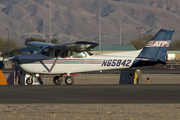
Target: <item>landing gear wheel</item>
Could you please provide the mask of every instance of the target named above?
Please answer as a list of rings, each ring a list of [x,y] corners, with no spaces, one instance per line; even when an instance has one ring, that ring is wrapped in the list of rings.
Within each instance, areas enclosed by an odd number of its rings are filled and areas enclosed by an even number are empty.
[[[53,80],[54,84],[56,85],[60,85],[62,82],[62,77],[58,76],[55,76]]]
[[[28,85],[32,85],[33,81],[33,79],[34,78],[30,77],[26,79],[26,84]]]
[[[68,85],[72,85],[74,82],[74,78],[71,76],[67,76],[65,80],[65,83]]]

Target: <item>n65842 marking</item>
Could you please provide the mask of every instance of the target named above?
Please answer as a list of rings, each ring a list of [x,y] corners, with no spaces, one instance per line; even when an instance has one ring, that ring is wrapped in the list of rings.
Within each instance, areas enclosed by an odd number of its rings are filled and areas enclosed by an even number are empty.
[[[131,62],[131,60],[128,60],[124,59],[126,60],[116,59],[106,59],[105,61],[104,59],[101,65],[102,66],[114,66],[112,67],[117,66],[131,66],[129,65]]]

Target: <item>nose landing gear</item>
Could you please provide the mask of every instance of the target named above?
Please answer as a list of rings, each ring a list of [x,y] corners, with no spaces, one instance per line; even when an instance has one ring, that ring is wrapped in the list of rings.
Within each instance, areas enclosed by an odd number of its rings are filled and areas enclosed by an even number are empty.
[[[34,78],[30,77],[26,79],[26,84],[28,85],[32,85],[33,81],[33,79]]]
[[[27,85],[36,85],[34,84],[39,85],[43,85],[43,80],[42,82],[41,76],[38,75],[37,77],[34,75],[26,75],[28,76],[26,80],[25,81]]]

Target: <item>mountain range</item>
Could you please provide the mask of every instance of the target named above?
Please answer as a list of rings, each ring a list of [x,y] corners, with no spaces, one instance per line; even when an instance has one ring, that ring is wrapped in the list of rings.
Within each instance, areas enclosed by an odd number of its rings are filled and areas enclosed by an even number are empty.
[[[0,0],[0,26],[0,37],[4,38],[8,38],[8,33],[6,29],[7,27],[9,31],[9,37],[16,39],[18,43],[23,44],[26,38],[29,37],[43,38],[44,33],[47,40],[50,32],[50,19],[51,21],[51,29],[52,37],[58,39],[60,43],[65,43],[69,41],[78,40],[85,40],[95,42],[99,42],[99,0]],[[135,38],[139,35],[150,34],[155,35],[159,30],[163,28],[168,29],[175,30],[174,34],[173,39],[180,39],[180,0],[100,0],[100,6],[101,34],[102,44],[119,44],[119,38],[120,34],[119,30],[119,26],[121,26],[121,36],[123,44],[127,44],[131,39]],[[51,3],[51,19],[50,16],[49,6],[50,7],[49,3]],[[139,27],[142,27],[139,32]]]

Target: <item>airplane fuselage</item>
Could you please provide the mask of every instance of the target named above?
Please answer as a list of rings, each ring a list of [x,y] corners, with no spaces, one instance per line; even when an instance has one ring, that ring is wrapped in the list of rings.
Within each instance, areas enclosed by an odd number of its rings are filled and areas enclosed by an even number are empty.
[[[80,58],[73,58],[72,56],[67,58],[59,58],[55,66],[51,72],[50,71],[51,68],[56,59],[55,57],[47,56],[42,55],[41,53],[24,55],[20,55],[18,58],[18,64],[19,68],[27,73],[34,74],[34,73],[43,74],[55,74],[74,73],[82,72],[95,71],[103,70],[122,69],[129,68],[132,64],[134,60],[136,55],[130,56],[132,55],[126,56],[128,55],[123,56],[120,52],[117,56],[116,54],[112,55],[88,55],[85,51],[86,57]],[[133,52],[136,53],[137,55],[137,52]],[[27,58],[28,55],[28,60]]]

